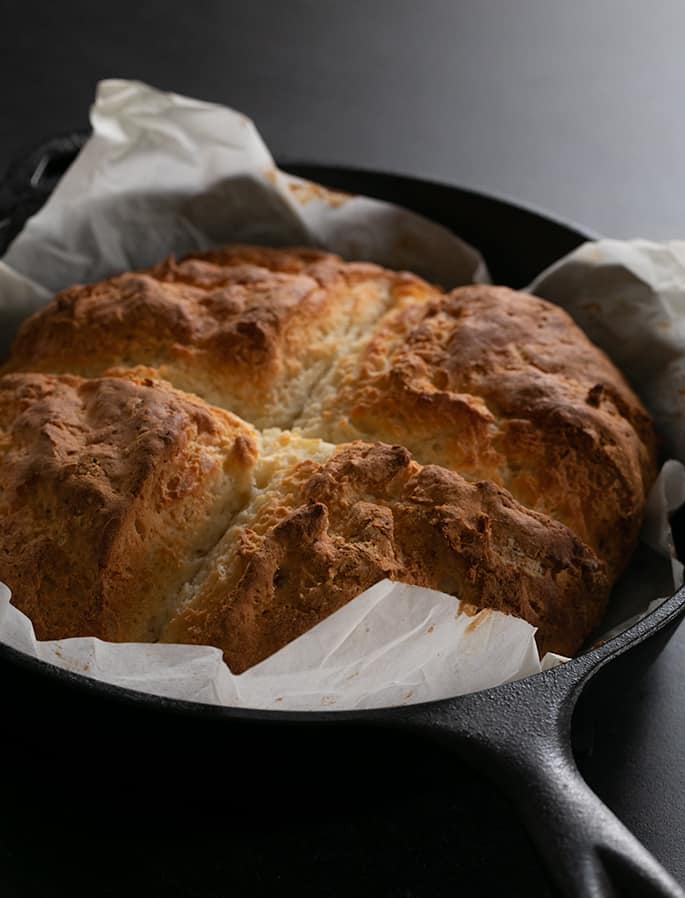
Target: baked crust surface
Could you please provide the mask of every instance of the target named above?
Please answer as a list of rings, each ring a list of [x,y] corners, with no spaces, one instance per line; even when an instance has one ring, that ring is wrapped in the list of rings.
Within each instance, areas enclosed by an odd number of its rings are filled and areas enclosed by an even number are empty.
[[[384,577],[460,596],[463,602],[520,616],[541,630],[541,651],[573,652],[599,621],[610,586],[604,564],[566,527],[520,505],[506,491],[485,480],[473,484],[441,466],[419,466],[404,447],[359,442],[336,448],[325,463],[305,460],[291,467],[243,516],[211,558],[190,592],[191,597],[162,634],[164,640],[221,646],[231,670],[239,673],[269,656]]]
[[[0,515],[4,521],[0,537],[0,576],[13,592],[13,602],[31,618],[38,638],[50,639],[89,634],[113,641],[154,640],[171,612],[178,591],[197,570],[201,560],[221,536],[234,516],[250,500],[258,439],[253,428],[235,416],[177,392],[164,383],[126,377],[85,380],[71,375],[15,374],[0,378]]]
[[[542,299],[501,287],[474,286],[456,289],[450,295],[385,314],[371,332],[334,366],[325,382],[318,386],[298,424],[304,433],[314,433],[336,443],[352,439],[381,440],[405,445],[421,463],[441,464],[471,479],[487,479],[507,488],[522,503],[566,524],[603,557],[617,574],[629,559],[641,525],[645,496],[655,476],[655,443],[651,420],[619,371],[586,337],[565,311]]]
[[[179,262],[171,258],[150,270],[125,274],[91,285],[78,285],[63,291],[42,311],[28,319],[21,328],[5,371],[30,370],[98,377],[113,368],[146,367],[175,386],[237,414],[259,427],[288,427],[301,412],[315,383],[329,368],[334,358],[385,310],[406,300],[438,295],[436,290],[414,275],[392,272],[367,263],[344,263],[339,258],[314,250],[277,250],[237,246],[195,255]]]

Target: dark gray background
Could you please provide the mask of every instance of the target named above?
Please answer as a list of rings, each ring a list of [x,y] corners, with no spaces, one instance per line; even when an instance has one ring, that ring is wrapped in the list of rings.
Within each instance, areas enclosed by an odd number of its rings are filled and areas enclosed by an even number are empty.
[[[0,165],[29,140],[84,123],[96,80],[105,77],[136,77],[161,87],[233,105],[253,117],[271,148],[280,157],[364,165],[460,183],[529,203],[612,236],[678,237],[684,234],[683,180],[685,4],[660,0],[647,4],[629,0],[399,0],[200,2],[39,3],[4,0],[5,24],[0,39],[3,82],[0,105]]]
[[[685,140],[685,3],[574,0],[471,0],[467,2],[391,0],[336,2],[141,2],[40,4],[5,0],[0,6],[0,170],[17,152],[48,135],[85,125],[96,81],[104,77],[138,78],[167,89],[229,104],[252,116],[277,158],[364,166],[432,178],[505,196],[611,236],[665,239],[685,236],[684,144]],[[685,816],[685,626],[681,628],[656,663],[636,681],[598,699],[592,752],[584,768],[593,785],[645,843],[684,882],[683,828]],[[402,895],[423,895],[420,875]],[[481,864],[496,863],[481,844]]]

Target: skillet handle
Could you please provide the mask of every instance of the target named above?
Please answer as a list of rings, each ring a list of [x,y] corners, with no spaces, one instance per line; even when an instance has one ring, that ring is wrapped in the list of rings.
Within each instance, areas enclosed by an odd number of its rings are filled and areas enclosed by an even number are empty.
[[[78,131],[54,137],[17,157],[4,172],[0,171],[0,256],[4,254],[10,243],[23,227],[28,219],[42,207],[69,166],[73,162],[88,136],[86,131]]]
[[[576,700],[589,676],[605,661],[595,653],[542,674],[458,698],[451,709],[449,702],[424,707],[412,717],[420,730],[491,777],[512,800],[564,898],[685,898],[685,891],[591,790],[576,767],[571,748],[571,721]]]
[[[499,758],[504,764],[509,793],[520,811],[525,825],[544,858],[563,895],[567,898],[680,898],[685,898],[685,892],[672,877],[601,801],[582,778],[568,749],[562,752],[556,751],[547,744],[519,754],[513,759]]]

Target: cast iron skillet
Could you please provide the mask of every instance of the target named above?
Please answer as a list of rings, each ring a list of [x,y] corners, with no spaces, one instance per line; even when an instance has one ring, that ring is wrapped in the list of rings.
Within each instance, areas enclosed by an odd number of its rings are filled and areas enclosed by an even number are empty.
[[[339,763],[339,789],[376,788],[386,771],[389,747],[400,757],[404,771],[430,739],[492,776],[513,800],[561,892],[570,898],[606,898],[617,895],[685,897],[685,892],[599,800],[578,773],[571,750],[571,721],[577,698],[590,678],[606,664],[652,639],[655,646],[669,636],[685,607],[685,589],[681,589],[664,604],[624,633],[547,673],[467,696],[415,706],[359,712],[268,712],[218,708],[141,694],[90,680],[0,646],[0,677],[12,676],[17,686],[4,696],[6,719],[15,721],[12,744],[17,771],[36,778],[36,759],[43,759],[71,790],[127,789],[138,795],[150,770],[144,759],[153,756],[155,782],[171,777],[180,762],[197,771],[187,786],[176,776],[174,798],[190,797],[209,787],[214,800],[229,801],[236,814],[258,801],[298,800],[304,789],[313,789],[332,764]],[[476,193],[406,177],[345,169],[289,164],[289,170],[337,188],[395,201],[446,225],[484,252],[495,281],[521,287],[543,268],[590,236],[524,209]],[[74,134],[52,140],[13,164],[0,188],[0,254],[28,216],[41,206],[82,145],[85,135]],[[41,755],[46,726],[59,726],[63,740],[52,739]],[[208,772],[226,768],[227,751],[238,774],[208,778]],[[106,747],[117,760],[107,766],[99,749]],[[354,761],[362,746],[364,774]]]

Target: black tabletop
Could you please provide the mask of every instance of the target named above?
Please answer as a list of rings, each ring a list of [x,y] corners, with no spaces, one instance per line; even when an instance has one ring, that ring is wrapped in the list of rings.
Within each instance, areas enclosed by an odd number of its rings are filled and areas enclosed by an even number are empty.
[[[685,29],[685,7],[675,0],[650,5],[614,0],[550,3],[546,0],[423,0],[324,2],[318,0],[180,3],[143,0],[103,5],[72,0],[58,4],[5,0],[0,31],[0,170],[17,153],[46,136],[85,125],[96,81],[104,77],[138,78],[157,86],[231,105],[252,116],[278,159],[355,165],[421,176],[505,196],[610,236],[667,239],[685,235],[681,177],[685,126],[681,114],[685,67],[681,36]],[[475,776],[450,789],[431,789],[408,805],[381,803],[362,819],[348,808],[313,821],[287,807],[278,818],[237,822],[229,814],[208,826],[169,820],[169,833],[145,830],[145,815],[137,809],[135,842],[121,833],[100,840],[91,817],[91,837],[66,852],[59,837],[59,805],[38,821],[3,821],[0,854],[4,894],[21,896],[138,894],[176,896],[311,894],[420,896],[505,894],[550,895],[536,858],[503,799]],[[685,625],[648,668],[630,679],[608,674],[583,701],[579,762],[592,786],[667,868],[685,883]]]

